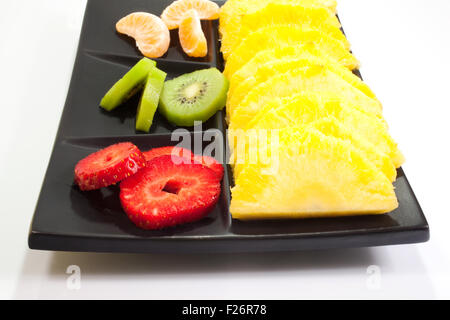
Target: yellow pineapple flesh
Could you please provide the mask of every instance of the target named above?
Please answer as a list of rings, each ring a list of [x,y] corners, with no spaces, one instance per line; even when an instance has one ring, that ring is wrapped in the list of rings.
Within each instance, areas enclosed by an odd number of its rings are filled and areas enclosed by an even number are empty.
[[[362,155],[375,165],[391,182],[395,181],[397,172],[395,167],[391,159],[386,153],[382,152],[372,143],[362,136],[356,131],[346,127],[342,122],[337,119],[332,115],[311,122],[293,121],[289,123],[298,128],[311,128],[317,130],[325,135],[349,141],[354,147],[360,151]],[[251,162],[260,164],[263,160],[259,158],[268,155],[260,155],[259,148],[260,144],[249,144],[249,139],[246,135],[243,141],[239,142],[246,144],[242,154],[237,154],[241,148],[234,148],[234,152],[231,156],[235,181],[244,167]],[[277,124],[276,120],[264,129],[269,131],[273,130],[282,129],[283,127]],[[261,121],[271,121],[270,114]],[[272,135],[266,134],[266,141],[270,141]],[[252,134],[257,134],[257,130],[250,130]],[[254,158],[250,159],[252,155]]]
[[[227,0],[224,5],[220,9],[220,16],[219,31],[222,35],[235,32],[236,28],[239,28],[241,17],[247,14],[250,14],[262,8],[271,3],[277,3],[300,4],[304,6],[315,7],[325,7],[333,13],[336,13],[337,4],[336,0]]]
[[[404,161],[404,157],[398,148],[395,142],[389,134],[385,122],[377,118],[364,113],[353,106],[351,100],[342,99],[337,93],[319,92],[309,92],[282,98],[277,98],[266,104],[256,115],[253,119],[246,124],[244,131],[251,129],[278,129],[305,124],[331,116],[337,119],[349,130],[376,146],[379,151],[388,155],[397,169]],[[234,150],[234,145],[230,147]]]
[[[220,10],[221,51],[225,59],[224,75],[231,81],[226,104],[228,131],[228,144],[232,153],[230,159],[235,182],[232,192],[230,211],[234,219],[249,220],[258,219],[309,218],[353,215],[382,214],[395,210],[399,206],[392,183],[396,178],[396,169],[404,162],[404,158],[388,131],[388,127],[382,115],[382,106],[373,91],[358,77],[351,72],[359,67],[359,62],[349,50],[351,45],[342,32],[336,14],[336,0],[228,0]]]
[[[236,181],[236,185],[232,190],[232,197],[230,209],[233,218],[242,220],[265,219],[327,217],[351,215],[380,214],[392,211],[399,206],[391,183],[388,178],[347,141],[324,135],[317,130],[291,127],[280,131],[280,139],[277,151],[278,155],[271,158],[270,163],[265,166],[250,164],[243,169]]]
[[[251,90],[251,89],[277,75],[299,68],[316,65],[323,66],[343,79],[367,96],[374,99],[379,102],[370,88],[358,77],[344,67],[324,57],[319,57],[309,54],[302,55],[304,56],[284,58],[277,60],[271,60],[259,66],[253,76],[251,76],[244,80],[238,83],[232,83],[233,90],[228,92],[227,107],[231,112],[234,107],[240,104]],[[368,111],[381,116],[381,103],[378,107],[373,104],[373,109],[368,109]],[[372,104],[368,105],[372,107]]]
[[[230,82],[228,94],[230,96],[232,95],[236,86],[250,77],[254,76],[257,72],[260,66],[270,61],[284,59],[284,58],[288,59],[297,57],[314,56],[318,58],[325,58],[337,62],[320,50],[318,50],[312,42],[297,46],[291,46],[277,47],[272,49],[268,49],[257,52],[253,57],[231,76],[229,80]]]
[[[280,97],[285,97],[297,93],[312,91],[318,92],[319,91],[334,92],[344,96],[368,112],[381,117],[381,107],[378,101],[368,96],[341,77],[322,65],[314,65],[296,69],[280,74],[274,76],[253,88],[245,97],[243,101],[237,106],[231,105],[227,108],[230,129],[237,129],[245,127],[265,104],[275,98]]]
[[[265,7],[252,13],[242,16],[239,27],[232,32],[228,32],[222,35],[221,50],[225,59],[229,56],[238,45],[244,39],[252,32],[268,26],[287,25],[291,27],[297,27],[301,29],[317,29],[322,31],[326,34],[342,43],[346,49],[350,49],[350,44],[340,29],[340,24],[335,14],[330,12],[326,7],[310,7],[302,5],[289,3],[270,3]]]
[[[254,32],[250,33],[246,39],[244,39],[228,58],[225,65],[224,74],[228,79],[259,52],[264,50],[290,46],[300,46],[306,44],[314,44],[314,46],[332,59],[338,62],[351,70],[356,69],[359,65],[358,60],[346,49],[342,43],[319,30],[304,30],[298,27],[280,26],[269,27],[261,28]]]

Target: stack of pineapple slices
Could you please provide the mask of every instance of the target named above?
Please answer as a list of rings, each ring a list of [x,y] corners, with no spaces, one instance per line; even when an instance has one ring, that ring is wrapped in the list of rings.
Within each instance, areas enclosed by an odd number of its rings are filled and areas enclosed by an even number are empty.
[[[350,45],[340,29],[340,24],[336,16],[336,0],[228,0],[221,9],[220,18],[221,48],[225,61],[224,74],[230,81],[227,103],[228,134],[235,185],[232,189],[231,214],[237,219],[303,218],[385,213],[393,211],[398,205],[392,182],[396,180],[396,168],[400,167],[404,159],[388,132],[388,126],[383,118],[381,104],[368,86],[351,72],[359,66],[359,62],[349,51]]]

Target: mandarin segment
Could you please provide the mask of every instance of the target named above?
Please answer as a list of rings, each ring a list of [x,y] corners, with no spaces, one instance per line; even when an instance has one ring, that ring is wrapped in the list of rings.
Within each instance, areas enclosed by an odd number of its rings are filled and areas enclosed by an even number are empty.
[[[158,17],[152,14],[144,12],[134,12],[124,17],[117,22],[116,27],[117,32],[128,35],[136,40],[136,45],[141,53],[145,56],[151,58],[158,58],[164,55],[168,50],[170,43],[170,34],[168,29],[164,22]]]
[[[206,57],[208,50],[207,45],[207,41],[202,29],[200,19],[198,14],[196,10],[192,9],[185,13],[184,17],[182,21],[179,26],[179,37],[181,45],[184,51],[188,56],[193,57]]]
[[[219,18],[219,6],[215,3],[211,1],[205,0],[176,0],[164,10],[161,16],[162,19],[168,28],[170,30],[178,28],[184,18],[186,13],[190,10],[194,9],[198,13],[200,20],[213,20]]]

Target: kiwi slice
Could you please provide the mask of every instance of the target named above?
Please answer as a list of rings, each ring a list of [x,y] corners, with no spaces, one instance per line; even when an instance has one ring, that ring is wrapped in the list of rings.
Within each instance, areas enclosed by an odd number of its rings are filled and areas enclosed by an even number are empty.
[[[159,109],[161,114],[163,115],[172,123],[179,126],[193,126],[195,121],[200,121],[204,122],[225,106],[227,93],[229,82],[220,71],[215,68],[210,68],[189,73],[176,78],[165,83],[161,96]]]
[[[148,74],[156,66],[156,62],[147,58],[143,58],[124,75],[120,80],[115,83],[112,87],[105,95],[101,101],[100,106],[108,111],[110,111],[114,109],[126,101],[130,98],[141,89],[145,82]]]
[[[146,80],[143,93],[141,97],[137,111],[136,124],[136,130],[142,131],[149,132],[150,128],[152,124],[153,118],[158,106],[160,95],[163,88],[165,79],[167,74],[164,72],[154,67],[149,73]]]

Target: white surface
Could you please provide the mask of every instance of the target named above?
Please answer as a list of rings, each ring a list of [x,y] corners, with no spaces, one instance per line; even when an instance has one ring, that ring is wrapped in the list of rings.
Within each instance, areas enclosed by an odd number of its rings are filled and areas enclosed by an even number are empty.
[[[450,298],[450,253],[448,247],[450,241],[449,172],[450,154],[447,140],[450,136],[449,111],[450,33],[450,0],[339,0],[339,14],[354,51],[363,64],[362,74],[384,104],[385,114],[393,134],[407,158],[404,168],[431,226],[432,240],[426,244],[376,248],[302,253],[192,256],[59,253],[30,251],[27,247],[27,233],[47,165],[70,80],[85,4],[85,0],[9,1],[1,0],[0,5],[0,26],[3,31],[0,47],[0,82],[2,121],[0,128],[0,194],[1,200],[0,247],[1,251],[0,274],[0,298],[157,298],[161,299],[230,298],[282,298]],[[68,290],[66,269],[70,265],[78,265],[81,270],[81,289]],[[381,272],[379,277],[368,274],[366,269],[373,264]]]

